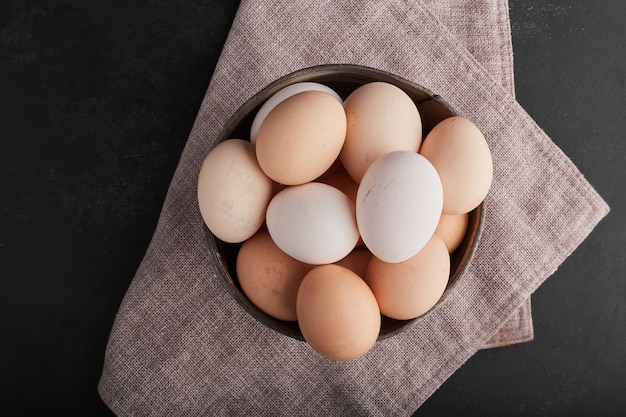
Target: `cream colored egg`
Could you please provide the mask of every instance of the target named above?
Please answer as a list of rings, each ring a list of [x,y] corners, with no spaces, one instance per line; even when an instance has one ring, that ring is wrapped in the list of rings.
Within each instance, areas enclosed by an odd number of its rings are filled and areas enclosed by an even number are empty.
[[[282,101],[268,114],[260,128],[256,143],[256,154],[259,164],[265,173],[276,182],[287,185],[297,185],[312,181],[322,175],[334,162],[338,156],[344,143],[346,130],[346,117],[341,103],[332,95],[318,91],[304,91]]]
[[[306,273],[313,267],[293,259],[276,246],[266,229],[262,229],[253,236],[244,242],[238,253],[236,261],[236,269],[238,281],[244,293],[252,303],[265,313],[280,320],[291,321],[296,321],[296,299],[299,286]]]
[[[376,258],[372,258],[367,271],[365,280],[372,290],[378,302],[382,314],[394,319],[405,320],[416,318],[428,312],[440,299],[446,288],[450,272],[450,260],[447,248],[439,236],[434,235],[428,243],[413,257],[403,262],[397,263],[386,263]]]
[[[240,139],[230,139],[220,143],[210,151],[203,162],[198,176],[197,193],[199,209],[205,224],[214,235],[225,242],[236,243],[246,240],[259,230],[265,219],[265,211],[272,196],[273,183],[261,169],[256,161],[254,146],[248,142]]]
[[[454,215],[442,214],[438,225],[434,233],[442,238],[448,249],[449,253],[453,253],[461,244],[467,232],[469,221],[469,213],[464,213],[462,214]]]
[[[377,302],[372,292],[363,279],[353,272],[339,265],[330,264],[316,267],[307,273],[302,281],[298,292],[296,308],[299,326],[304,338],[315,351],[328,358],[341,361],[346,361],[358,358],[370,350],[376,341],[380,331],[381,317]]]
[[[491,186],[493,175],[493,168],[492,159],[489,147],[482,133],[469,119],[461,117],[452,117],[442,121],[434,127],[424,140],[420,151],[435,167],[441,179],[444,195],[443,212],[447,214],[457,214],[468,213],[479,205],[485,198]]]
[[[345,143],[340,155],[341,160],[347,171],[358,184],[369,165],[381,156],[391,151],[402,150],[417,152],[422,141],[422,126],[420,114],[415,104],[405,92],[393,84],[382,82],[373,82],[361,86],[352,92],[344,102],[347,121],[347,127]]]

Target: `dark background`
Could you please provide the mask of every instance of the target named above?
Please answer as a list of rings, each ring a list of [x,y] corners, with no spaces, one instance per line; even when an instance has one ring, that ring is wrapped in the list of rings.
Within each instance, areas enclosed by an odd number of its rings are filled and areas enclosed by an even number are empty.
[[[151,238],[169,184],[237,8],[237,2],[141,0],[134,1],[4,0],[0,2],[0,327],[0,406],[8,416],[58,415],[71,416],[111,416],[96,391],[107,340],[118,307]],[[480,352],[463,365],[414,415],[615,416],[626,411],[626,277],[624,217],[626,102],[626,4],[621,0],[590,2],[510,0],[517,100],[574,162],[613,210],[555,274],[532,296],[536,339],[524,344]]]

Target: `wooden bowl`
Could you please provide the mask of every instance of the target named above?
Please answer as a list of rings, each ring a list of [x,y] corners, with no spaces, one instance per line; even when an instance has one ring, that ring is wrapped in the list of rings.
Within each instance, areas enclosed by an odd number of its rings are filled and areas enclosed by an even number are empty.
[[[290,84],[308,81],[322,83],[332,88],[344,99],[355,89],[368,82],[383,81],[396,85],[408,94],[418,107],[422,121],[424,137],[436,124],[445,119],[457,114],[441,97],[421,86],[386,72],[362,66],[339,64],[318,66],[300,70],[285,76],[275,81],[256,94],[236,111],[226,123],[215,144],[231,138],[248,139],[250,128],[256,113],[263,103],[275,93]],[[204,225],[204,234],[207,243],[210,259],[216,267],[217,273],[228,291],[245,310],[261,323],[276,331],[299,340],[304,340],[297,323],[278,320],[268,315],[256,307],[246,296],[239,285],[235,268],[237,255],[241,244],[226,243],[216,238]],[[484,203],[470,212],[468,229],[462,242],[456,251],[451,254],[451,271],[446,290],[440,300],[430,311],[436,309],[452,290],[470,261],[478,244],[484,216]],[[427,314],[411,320],[396,320],[383,316],[378,341],[397,334]]]

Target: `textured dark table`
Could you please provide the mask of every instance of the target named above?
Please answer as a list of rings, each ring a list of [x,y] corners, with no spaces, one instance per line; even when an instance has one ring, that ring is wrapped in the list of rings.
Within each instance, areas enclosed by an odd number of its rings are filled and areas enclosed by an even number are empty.
[[[107,339],[118,307],[151,238],[163,199],[237,7],[236,2],[141,0],[134,1],[6,0],[0,2],[0,325],[0,406],[8,416],[62,415],[67,416],[110,416],[96,391]],[[626,4],[621,0],[587,2],[510,0],[518,101],[574,162],[611,206],[612,212],[532,298],[536,339],[530,343],[479,352],[451,377],[414,415],[621,416],[626,408],[626,261],[626,238],[623,225],[626,154],[626,30]]]

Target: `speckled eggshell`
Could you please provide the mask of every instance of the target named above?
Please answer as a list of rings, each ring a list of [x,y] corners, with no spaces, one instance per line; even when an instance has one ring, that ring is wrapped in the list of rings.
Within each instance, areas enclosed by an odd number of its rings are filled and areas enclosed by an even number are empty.
[[[236,261],[236,269],[238,281],[244,293],[252,303],[265,313],[280,320],[291,321],[296,321],[296,299],[299,286],[306,273],[310,270],[312,266],[293,259],[276,246],[266,229],[263,228],[253,236],[244,242],[238,253]]]

